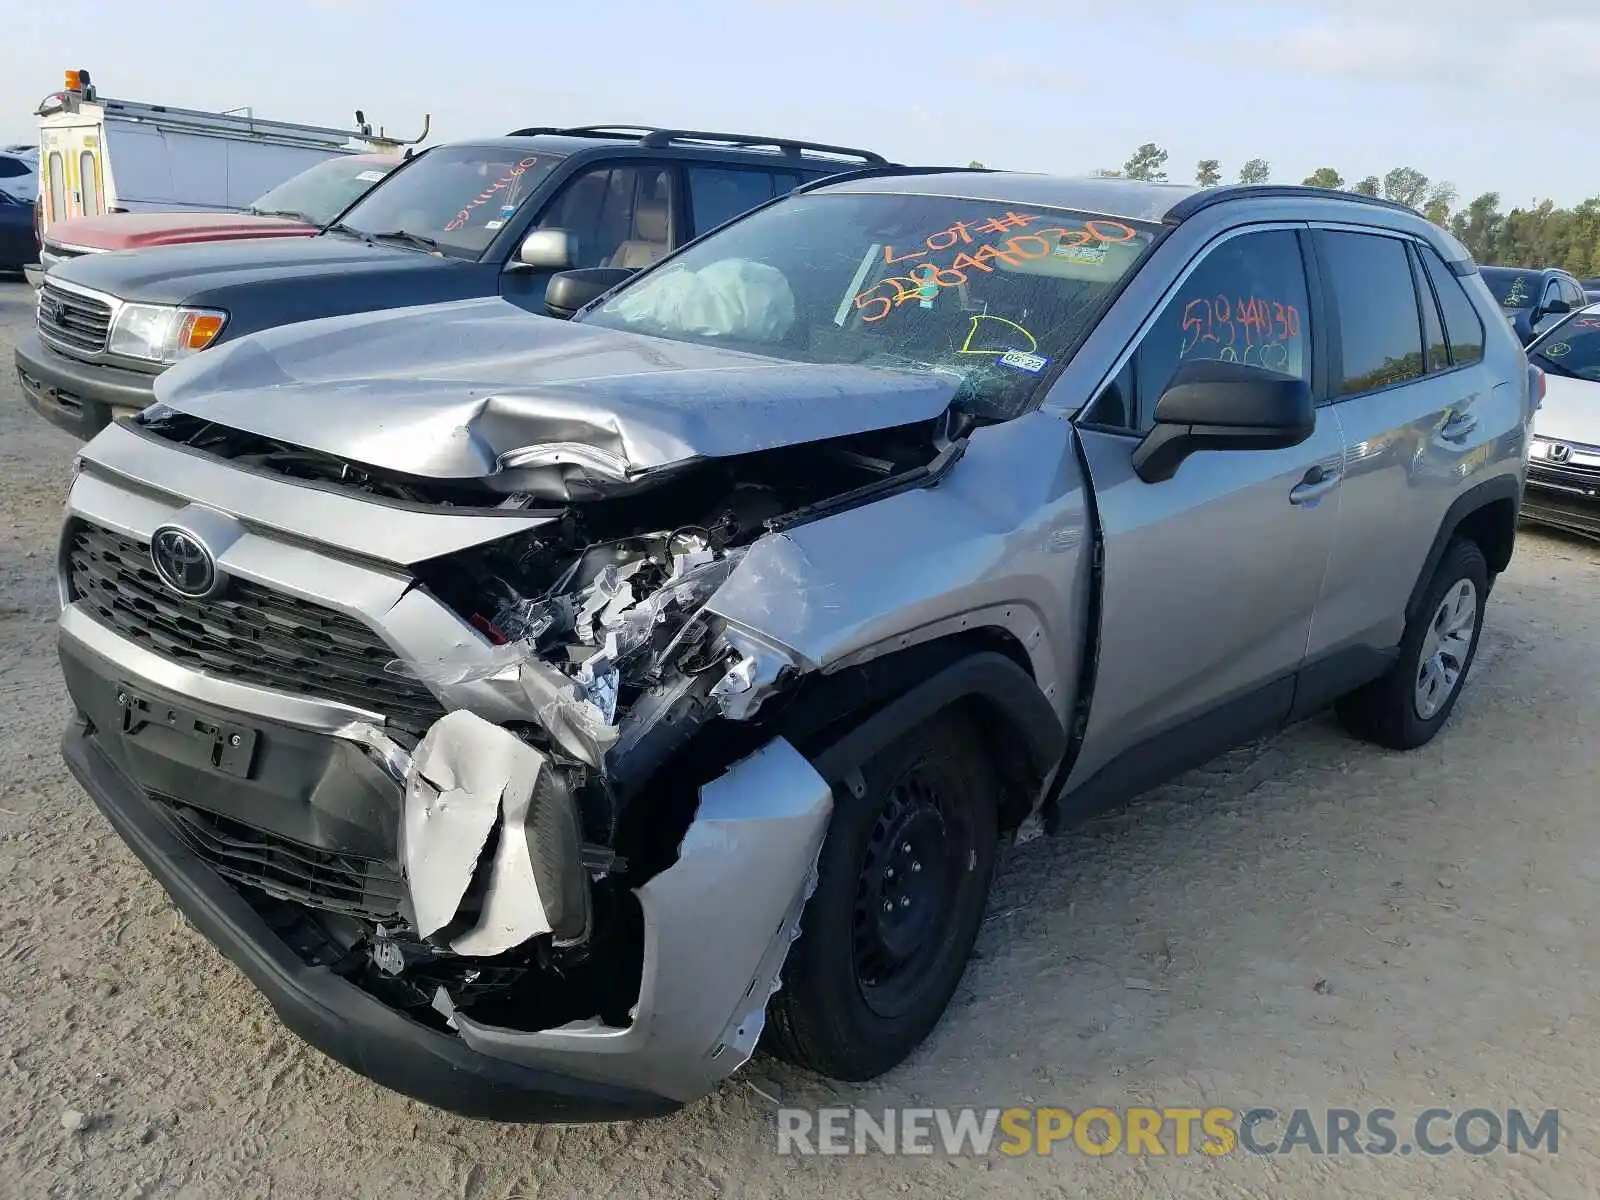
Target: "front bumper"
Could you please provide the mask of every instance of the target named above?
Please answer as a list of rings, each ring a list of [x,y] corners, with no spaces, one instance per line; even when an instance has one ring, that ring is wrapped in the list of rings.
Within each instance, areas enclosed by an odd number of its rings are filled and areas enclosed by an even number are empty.
[[[663,1115],[681,1107],[681,1102],[627,1087],[587,1081],[483,1053],[459,1038],[421,1026],[322,967],[311,966],[297,956],[243,897],[190,851],[141,791],[95,744],[83,722],[73,722],[63,739],[63,753],[69,768],[119,834],[163,886],[182,913],[253,982],[288,1028],[331,1058],[390,1089],[465,1117],[510,1122],[576,1122],[621,1120]]]
[[[1525,521],[1548,526],[1591,537],[1600,537],[1600,470],[1590,467],[1560,467],[1531,463],[1520,514]]]
[[[153,386],[157,376],[69,359],[44,346],[36,330],[27,330],[18,339],[15,352],[15,366],[22,391],[30,407],[49,422],[83,440],[92,438],[120,414],[141,410],[154,402]]]

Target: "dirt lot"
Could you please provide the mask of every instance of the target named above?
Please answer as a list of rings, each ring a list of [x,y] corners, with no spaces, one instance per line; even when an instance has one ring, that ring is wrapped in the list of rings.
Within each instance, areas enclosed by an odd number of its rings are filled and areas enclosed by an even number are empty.
[[[73,444],[27,412],[10,378],[11,338],[31,316],[31,291],[0,282],[0,687],[11,716],[0,759],[0,1196],[348,1197],[805,1196],[911,1192],[929,1196],[1593,1196],[1600,1188],[1600,1006],[1595,984],[1600,955],[1600,836],[1592,716],[1600,693],[1600,549],[1530,533],[1494,594],[1477,667],[1450,729],[1426,750],[1399,756],[1352,744],[1325,718],[1234,754],[1067,839],[1040,839],[1017,849],[1003,873],[976,960],[947,1019],[914,1060],[872,1087],[836,1087],[759,1058],[712,1097],[670,1120],[632,1126],[528,1129],[468,1123],[384,1093],[297,1042],[232,967],[191,931],[60,766],[55,740],[68,711],[52,650],[52,546]],[[1050,1158],[778,1158],[772,1099],[795,1105],[1111,1105],[1395,1108],[1405,1124],[1424,1108],[1561,1109],[1560,1152],[1513,1156],[1088,1158],[1069,1149]],[[90,1120],[82,1131],[63,1127],[68,1109]]]

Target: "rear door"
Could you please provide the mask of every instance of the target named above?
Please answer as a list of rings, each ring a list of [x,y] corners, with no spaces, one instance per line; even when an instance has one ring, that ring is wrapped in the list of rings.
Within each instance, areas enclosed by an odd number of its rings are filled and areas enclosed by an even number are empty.
[[[1401,640],[1406,605],[1448,508],[1473,470],[1483,462],[1490,431],[1480,426],[1494,382],[1483,368],[1483,328],[1461,287],[1433,250],[1399,235],[1350,227],[1324,227],[1313,232],[1330,320],[1328,332],[1334,374],[1329,383],[1345,439],[1340,531],[1313,626],[1308,657],[1329,663],[1338,658],[1358,673],[1362,658],[1372,667]],[[1434,287],[1448,289],[1442,311]],[[1444,346],[1437,344],[1441,328],[1452,331]]]
[[[1306,235],[1301,226],[1276,225],[1235,230],[1209,245],[1171,289],[1112,382],[1078,420],[1104,538],[1104,574],[1098,671],[1084,749],[1068,785],[1074,788],[1102,768],[1125,786],[1140,786],[1278,724],[1287,716],[1339,518],[1342,439],[1336,414],[1320,407],[1313,437],[1292,449],[1199,452],[1186,459],[1171,480],[1146,484],[1133,472],[1130,455],[1152,423],[1153,406],[1180,363],[1201,358],[1244,362],[1299,376],[1316,385],[1319,352],[1304,256]]]

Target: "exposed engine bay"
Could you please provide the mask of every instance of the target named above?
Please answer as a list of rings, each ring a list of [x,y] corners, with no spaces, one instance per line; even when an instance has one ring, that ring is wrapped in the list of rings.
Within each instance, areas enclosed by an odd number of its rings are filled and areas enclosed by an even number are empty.
[[[451,1024],[455,1015],[520,1030],[547,1029],[582,1019],[625,1028],[640,992],[644,922],[635,890],[673,863],[705,777],[689,748],[752,746],[778,695],[804,670],[788,652],[705,611],[706,602],[732,576],[753,542],[816,515],[933,481],[964,444],[947,420],[700,463],[661,477],[646,491],[559,506],[487,489],[476,481],[407,477],[158,408],[139,419],[145,432],[249,469],[408,506],[538,510],[552,519],[532,532],[503,537],[411,567],[416,582],[475,631],[479,642],[458,659],[424,662],[396,658],[384,669],[443,691],[469,681],[489,683],[528,714],[524,723],[502,727],[460,708],[435,723],[418,743],[402,737],[391,770],[404,793],[399,858],[411,900],[393,926],[325,912],[301,912],[337,970],[367,990],[429,1022]]]

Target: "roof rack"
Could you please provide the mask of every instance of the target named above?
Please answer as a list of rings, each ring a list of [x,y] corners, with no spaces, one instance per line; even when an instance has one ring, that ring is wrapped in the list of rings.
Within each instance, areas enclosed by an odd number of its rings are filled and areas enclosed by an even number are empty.
[[[709,143],[741,148],[771,148],[796,157],[805,151],[845,158],[854,158],[873,165],[888,165],[888,160],[880,154],[868,150],[800,140],[752,135],[628,125],[591,125],[575,127],[532,127],[514,130],[506,136],[533,136],[547,134],[637,141],[646,148],[658,148],[679,142]]]
[[[1183,197],[1168,210],[1164,219],[1167,224],[1178,224],[1206,208],[1218,203],[1236,199],[1307,198],[1333,199],[1375,206],[1420,217],[1416,209],[1402,203],[1359,193],[1308,185],[1248,184],[1227,184],[1204,189]]]

